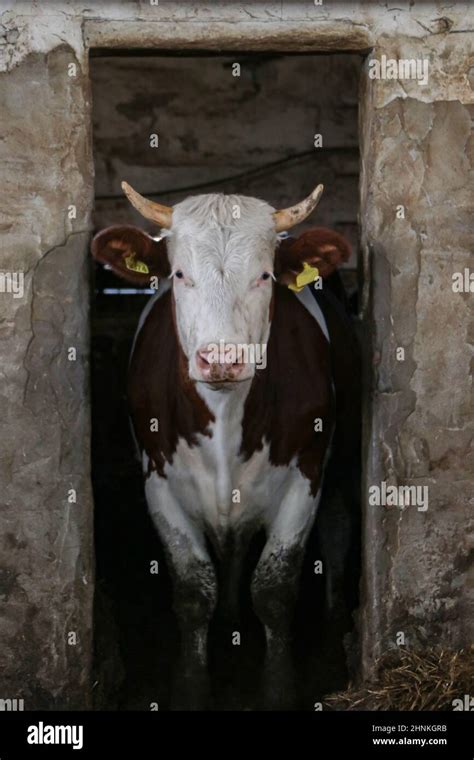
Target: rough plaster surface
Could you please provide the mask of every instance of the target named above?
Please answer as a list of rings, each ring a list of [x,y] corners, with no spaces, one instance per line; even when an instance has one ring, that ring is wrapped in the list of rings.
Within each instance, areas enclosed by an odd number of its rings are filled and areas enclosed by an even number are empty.
[[[9,293],[0,293],[1,388],[0,399],[2,426],[0,465],[1,471],[1,579],[0,646],[1,697],[25,699],[25,708],[81,707],[88,703],[88,671],[91,648],[91,609],[93,581],[91,546],[91,492],[89,478],[88,341],[88,289],[87,266],[88,220],[91,201],[91,166],[88,136],[83,124],[87,107],[81,82],[65,75],[68,63],[77,61],[72,50],[62,45],[47,53],[32,53],[8,74],[0,74],[1,120],[2,205],[0,223],[3,234],[1,272],[25,271],[25,297],[16,299]],[[77,205],[77,219],[68,220],[68,204]],[[70,488],[77,490],[77,503],[67,503]],[[68,348],[76,348],[77,360],[68,361]]]
[[[448,97],[465,78],[470,60],[461,61],[463,49],[443,40],[438,49],[448,71],[457,73],[458,84],[445,77],[443,91],[431,102],[406,94],[399,98],[381,90],[390,83],[379,83],[365,100],[365,133],[363,137],[362,187],[367,186],[361,213],[364,245],[368,254],[366,276],[366,325],[372,331],[373,391],[368,403],[366,484],[385,482],[395,485],[428,485],[429,509],[422,513],[414,507],[366,507],[365,538],[373,543],[373,550],[365,553],[364,604],[362,609],[363,651],[366,668],[383,648],[395,645],[397,632],[403,632],[409,645],[425,642],[457,647],[472,642],[474,611],[472,584],[473,479],[472,356],[473,296],[467,293],[456,294],[452,289],[452,274],[472,265],[472,167],[469,154],[471,93],[466,93],[465,103]],[[399,42],[398,55],[408,58],[423,51],[419,44]],[[405,219],[396,219],[395,211],[399,203],[405,205]],[[397,361],[396,348],[405,348],[405,361]]]
[[[472,579],[469,587],[472,524],[471,393],[472,294],[453,294],[450,275],[468,265],[473,201],[468,129],[471,103],[473,12],[466,3],[400,3],[388,10],[385,3],[325,4],[321,9],[309,3],[162,3],[157,9],[144,2],[96,2],[4,3],[0,4],[0,80],[3,186],[1,202],[2,271],[26,270],[25,298],[0,297],[0,336],[2,352],[0,402],[3,426],[1,443],[2,533],[0,640],[0,697],[25,697],[27,708],[87,705],[89,696],[92,565],[88,446],[86,257],[92,182],[87,46],[267,50],[368,51],[400,57],[429,56],[431,74],[428,86],[361,78],[361,228],[365,259],[365,312],[368,349],[365,485],[382,482],[429,484],[430,509],[367,507],[364,522],[365,562],[360,626],[364,674],[369,672],[378,653],[394,644],[397,631],[403,631],[410,645],[421,639],[456,647],[472,640]],[[67,506],[66,489],[77,487],[79,503]],[[77,205],[77,220],[68,220],[64,207],[70,202]],[[77,363],[67,362],[67,346],[77,346]],[[395,220],[395,205],[405,205],[406,220]],[[78,63],[78,77],[67,77],[67,63]],[[78,632],[78,645],[67,645],[67,631]],[[406,361],[396,362],[394,350],[403,345]]]

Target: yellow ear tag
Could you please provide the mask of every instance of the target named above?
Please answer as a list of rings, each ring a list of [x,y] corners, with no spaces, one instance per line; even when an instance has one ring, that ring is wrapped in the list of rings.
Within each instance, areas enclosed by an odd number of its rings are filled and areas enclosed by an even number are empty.
[[[308,284],[315,281],[319,276],[319,270],[315,267],[310,266],[306,261],[303,264],[303,270],[298,274],[296,278],[296,282],[288,285],[288,288],[295,292],[299,292]]]
[[[140,261],[136,261],[135,256],[137,255],[133,252],[125,258],[124,259],[127,269],[140,273],[149,274],[149,270],[147,266],[144,262]]]

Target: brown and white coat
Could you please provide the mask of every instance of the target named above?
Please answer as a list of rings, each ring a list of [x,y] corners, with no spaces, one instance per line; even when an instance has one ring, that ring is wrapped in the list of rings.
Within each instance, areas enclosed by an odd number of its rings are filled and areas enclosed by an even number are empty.
[[[161,286],[144,313],[134,344],[129,373],[129,402],[135,435],[141,451],[147,501],[151,515],[165,547],[174,580],[174,601],[182,632],[182,666],[178,702],[195,708],[206,704],[208,682],[206,664],[207,631],[218,597],[230,620],[238,621],[239,586],[243,561],[252,536],[262,529],[267,539],[251,581],[253,606],[266,631],[265,697],[267,706],[285,705],[292,690],[289,657],[290,629],[305,545],[317,512],[325,467],[337,418],[351,404],[346,383],[355,382],[357,371],[353,343],[338,309],[322,298],[326,319],[309,286],[300,292],[291,291],[305,264],[319,269],[320,276],[330,279],[337,266],[349,257],[349,245],[338,233],[317,227],[295,239],[278,240],[276,231],[302,219],[316,203],[321,191],[304,204],[279,213],[263,202],[242,196],[209,195],[193,197],[175,206],[169,217],[157,203],[156,220],[169,228],[169,234],[158,242],[134,227],[111,227],[97,235],[93,243],[94,256],[131,281],[144,284],[159,276]],[[259,369],[241,360],[210,362],[209,346],[223,341],[228,345],[266,345],[266,366]],[[128,196],[147,217],[155,213],[148,203],[126,186]]]

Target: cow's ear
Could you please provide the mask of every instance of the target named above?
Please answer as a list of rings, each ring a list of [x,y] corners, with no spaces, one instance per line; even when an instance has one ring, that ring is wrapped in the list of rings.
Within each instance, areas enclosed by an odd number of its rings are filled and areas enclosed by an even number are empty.
[[[141,230],[133,226],[123,225],[109,227],[98,233],[94,238],[91,246],[92,254],[97,260],[111,268],[115,274],[132,283],[145,286],[150,284],[150,277],[167,277],[170,273],[170,269],[165,240],[157,241]]]
[[[280,243],[275,255],[275,273],[278,283],[285,285],[293,289],[300,289],[300,285],[306,284],[305,279],[308,283],[318,275],[324,278],[333,273],[342,263],[347,261],[351,254],[351,247],[347,240],[337,232],[321,227],[316,227],[303,233],[297,238],[284,238]]]

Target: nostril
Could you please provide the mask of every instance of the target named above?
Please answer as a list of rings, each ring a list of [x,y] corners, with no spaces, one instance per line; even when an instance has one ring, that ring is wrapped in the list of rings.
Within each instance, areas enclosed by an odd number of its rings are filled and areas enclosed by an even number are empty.
[[[208,355],[209,355],[207,351],[199,351],[197,352],[198,358],[203,364],[208,365],[209,365]]]

